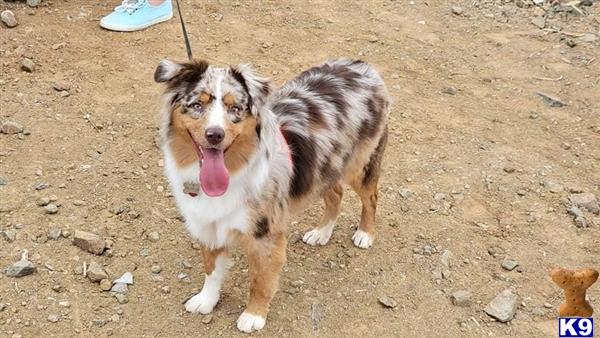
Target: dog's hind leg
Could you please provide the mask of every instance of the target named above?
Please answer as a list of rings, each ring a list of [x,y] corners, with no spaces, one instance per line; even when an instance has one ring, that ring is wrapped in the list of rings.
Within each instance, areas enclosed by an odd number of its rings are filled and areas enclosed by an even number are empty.
[[[306,243],[313,246],[320,245],[325,245],[329,240],[332,234],[336,221],[341,209],[341,202],[343,195],[343,189],[341,184],[337,183],[323,194],[325,205],[324,213],[320,222],[319,226],[308,232],[304,235],[303,240]]]
[[[371,155],[369,161],[364,168],[361,174],[357,176],[350,182],[353,188],[360,197],[362,205],[361,221],[357,229],[352,238],[354,245],[360,248],[367,249],[373,244],[375,233],[375,217],[378,199],[378,182],[381,171],[381,163],[383,155],[387,142],[387,127],[383,133],[376,148]]]

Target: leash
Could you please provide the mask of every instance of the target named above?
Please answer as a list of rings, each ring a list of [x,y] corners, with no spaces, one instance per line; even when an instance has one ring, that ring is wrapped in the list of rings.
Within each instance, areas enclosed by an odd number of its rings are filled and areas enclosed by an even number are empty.
[[[194,59],[193,58],[191,47],[188,36],[184,21],[181,13],[179,1],[177,0],[176,1],[177,9],[180,20],[186,49],[188,58],[190,60]]]

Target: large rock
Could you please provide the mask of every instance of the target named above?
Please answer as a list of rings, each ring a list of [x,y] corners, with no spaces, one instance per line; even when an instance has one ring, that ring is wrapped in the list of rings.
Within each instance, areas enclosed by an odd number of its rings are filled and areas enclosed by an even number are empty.
[[[25,259],[21,259],[21,260],[15,263],[8,267],[5,271],[6,276],[10,277],[17,278],[23,277],[34,273],[36,270],[35,266],[29,260]]]
[[[576,194],[571,194],[568,199],[575,205],[580,208],[583,208],[597,215],[600,214],[600,207],[596,198],[594,194],[590,193],[580,193]]]
[[[490,316],[495,318],[501,322],[507,322],[513,319],[516,312],[518,296],[510,289],[506,289],[499,294],[485,307],[484,311]]]
[[[73,244],[86,251],[97,255],[101,255],[104,251],[106,244],[102,238],[95,234],[83,231],[78,230],[74,232],[73,240]]]

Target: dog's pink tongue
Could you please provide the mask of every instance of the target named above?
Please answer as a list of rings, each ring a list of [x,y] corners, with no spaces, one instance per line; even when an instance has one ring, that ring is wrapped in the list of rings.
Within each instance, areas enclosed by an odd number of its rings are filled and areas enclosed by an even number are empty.
[[[203,159],[199,178],[202,189],[208,196],[215,197],[223,195],[227,190],[229,182],[229,174],[224,162],[224,154],[222,150],[206,148],[203,151]]]

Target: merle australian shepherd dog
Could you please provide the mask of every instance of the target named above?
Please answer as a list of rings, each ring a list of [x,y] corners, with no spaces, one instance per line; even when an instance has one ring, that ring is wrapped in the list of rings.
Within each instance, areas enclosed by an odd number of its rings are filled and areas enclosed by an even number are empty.
[[[162,149],[165,157],[165,170],[178,207],[184,217],[190,234],[201,243],[206,276],[202,290],[185,303],[186,310],[193,313],[210,313],[218,302],[222,283],[231,264],[229,249],[238,244],[245,250],[249,262],[250,289],[247,307],[237,320],[237,327],[244,332],[259,330],[265,325],[270,303],[277,288],[279,275],[286,258],[286,230],[289,216],[302,211],[310,203],[322,197],[325,202],[324,214],[318,226],[304,235],[303,241],[310,245],[325,245],[331,236],[340,208],[344,183],[349,184],[362,200],[362,216],[352,239],[355,246],[366,249],[373,244],[375,233],[374,225],[381,163],[388,136],[387,125],[390,101],[383,79],[372,66],[362,61],[346,59],[335,59],[308,70],[278,89],[273,89],[269,81],[259,75],[248,65],[217,67],[202,61],[178,62],[163,60],[156,69],[155,80],[166,85],[161,116]]]

